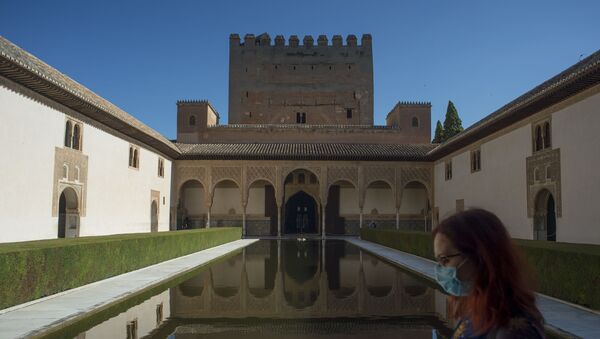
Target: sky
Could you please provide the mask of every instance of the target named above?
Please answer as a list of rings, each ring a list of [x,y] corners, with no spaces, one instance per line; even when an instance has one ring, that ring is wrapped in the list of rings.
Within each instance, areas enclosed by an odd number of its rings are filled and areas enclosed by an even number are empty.
[[[176,101],[180,99],[207,99],[220,112],[222,124],[227,122],[229,34],[268,33],[273,37],[278,34],[316,37],[321,34],[331,36],[370,33],[373,37],[375,125],[385,125],[385,116],[398,101],[428,101],[432,103],[432,137],[436,120],[444,120],[448,99],[453,101],[466,128],[522,94],[600,48],[600,1],[565,0],[527,1],[463,1],[459,0],[379,1],[330,0],[310,1],[79,1],[0,0],[0,34],[19,46],[121,108],[170,139],[176,138]]]

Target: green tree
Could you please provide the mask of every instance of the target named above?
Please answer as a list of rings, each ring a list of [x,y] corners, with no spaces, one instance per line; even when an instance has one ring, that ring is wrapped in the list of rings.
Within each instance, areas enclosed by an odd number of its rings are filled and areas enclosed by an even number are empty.
[[[442,143],[443,141],[444,133],[442,125],[440,121],[438,119],[436,126],[434,138],[432,141],[432,143]]]
[[[445,118],[443,125],[443,142],[449,139],[462,131],[463,131],[462,122],[454,105],[451,100],[449,101]]]

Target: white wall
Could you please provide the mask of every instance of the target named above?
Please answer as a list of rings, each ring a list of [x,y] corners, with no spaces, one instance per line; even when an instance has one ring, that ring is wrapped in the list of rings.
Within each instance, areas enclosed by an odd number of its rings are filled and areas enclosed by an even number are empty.
[[[66,118],[65,112],[78,115],[65,107],[53,103],[51,107],[41,103],[49,100],[0,77],[0,116],[2,120],[0,127],[0,141],[5,148],[4,156],[0,158],[0,164],[3,174],[0,178],[2,193],[0,197],[0,242],[10,242],[53,238],[57,237],[58,217],[52,217],[52,206],[55,147],[63,147]],[[129,142],[88,124],[83,123],[82,153],[88,156],[88,175],[86,205],[86,216],[81,218],[80,236],[150,231],[151,190],[160,191],[159,220],[159,231],[168,230],[170,192],[171,162],[165,158],[163,179],[157,176],[158,155],[140,146],[140,170],[131,170],[128,165]]]
[[[216,187],[214,191],[213,202],[211,209],[211,214],[215,215],[218,214],[229,214],[229,210],[233,208],[235,210],[235,214],[241,215],[243,212],[241,202],[241,195],[240,190],[236,187]]]
[[[150,218],[151,190],[160,191],[159,218],[159,231],[169,231],[169,210],[171,179],[171,162],[165,158],[164,169],[164,178],[157,177],[158,155],[140,146],[139,163],[139,170],[128,167],[129,142],[115,137],[92,126],[86,125],[84,130],[83,153],[88,154],[88,173],[87,216],[82,219],[81,236],[93,235],[140,232],[150,232]]]
[[[0,83],[0,143],[4,149],[0,161],[2,172],[0,176],[0,185],[2,189],[0,196],[0,242],[9,242],[57,237],[57,218],[52,218],[52,200],[55,147],[63,144],[65,121],[64,115],[7,88]]]
[[[426,188],[404,188],[402,195],[400,209],[399,214],[421,214],[422,210],[426,208],[427,198],[428,200]]]
[[[561,182],[562,218],[557,218],[557,241],[600,244],[600,220],[598,196],[600,192],[600,153],[599,149],[600,141],[600,92],[557,112],[552,115],[552,148],[560,148],[561,164]]]
[[[208,213],[207,212],[206,203],[205,204],[204,187],[187,187],[182,190],[181,194],[183,195],[184,206],[187,210],[188,215],[196,216]]]
[[[439,207],[440,221],[456,211],[456,199],[464,199],[465,207],[481,207],[489,210],[498,215],[514,238],[533,239],[533,220],[527,216],[526,158],[532,154],[531,124],[527,123],[505,134],[484,142],[481,146],[481,172],[470,173],[470,148],[466,148],[452,156],[453,170],[453,179],[445,181],[444,161],[437,161],[434,168],[435,194],[435,206]],[[597,203],[596,195],[600,190],[600,181],[597,173],[600,165],[600,153],[598,149],[600,138],[597,130],[600,125],[600,94],[595,94],[565,106],[552,112],[552,149],[560,148],[562,205],[562,217],[557,218],[557,241],[600,244],[600,218],[595,207]]]
[[[470,148],[452,158],[452,167],[453,176],[451,180],[445,181],[444,162],[437,162],[434,168],[435,192],[435,206],[439,206],[439,213],[440,221],[456,211],[456,199],[464,199],[465,207],[479,207],[487,209],[495,213],[504,223],[512,237],[519,238],[532,239],[533,231],[531,219],[527,219],[526,157],[531,155],[531,125],[526,125],[481,145],[481,171],[470,173]]]
[[[265,187],[250,187],[248,191],[248,198],[246,210],[247,215],[251,215],[264,216],[265,214]]]
[[[363,207],[363,214],[370,214],[373,209],[377,209],[378,214],[396,214],[395,205],[395,199],[392,190],[389,188],[367,188],[366,190],[365,199]]]
[[[353,214],[358,215],[360,212],[358,204],[358,193],[356,189],[352,187],[340,187],[340,198],[339,215],[351,215]]]

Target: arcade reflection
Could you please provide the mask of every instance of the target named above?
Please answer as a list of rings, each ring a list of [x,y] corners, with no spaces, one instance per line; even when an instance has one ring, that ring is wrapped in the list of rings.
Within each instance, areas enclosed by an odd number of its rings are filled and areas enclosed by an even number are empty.
[[[354,338],[378,336],[400,338],[444,338],[449,332],[445,322],[446,308],[446,296],[420,280],[342,240],[261,240],[246,248],[238,255],[212,265],[201,273],[170,289],[160,302],[170,307],[161,307],[161,321],[156,314],[149,322],[156,325],[153,329],[143,326],[145,330],[139,333],[125,333],[131,329],[123,324],[116,324],[110,328],[122,328],[122,338],[142,337],[155,338],[190,338],[197,337],[222,338],[243,335],[253,337],[315,337],[350,332]],[[83,334],[85,338],[100,337],[92,334],[99,325]],[[144,317],[137,314],[136,321],[143,322]],[[119,337],[115,332],[110,337]]]

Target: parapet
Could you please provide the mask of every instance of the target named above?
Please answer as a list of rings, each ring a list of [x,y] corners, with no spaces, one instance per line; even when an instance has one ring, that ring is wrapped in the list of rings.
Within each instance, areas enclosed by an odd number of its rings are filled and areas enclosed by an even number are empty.
[[[181,106],[201,106],[205,105],[209,107],[215,114],[219,120],[220,116],[218,112],[212,105],[208,100],[202,99],[192,99],[184,100],[186,99],[182,100],[178,100],[176,103],[178,107]]]
[[[302,41],[302,45],[300,45],[300,38],[296,35],[290,35],[286,43],[285,37],[282,35],[276,35],[273,45],[269,34],[263,33],[257,36],[253,34],[246,34],[242,42],[240,36],[233,32],[230,36],[230,46],[235,47],[290,47],[295,48],[299,47],[310,48],[314,46],[314,38],[310,35],[305,35]],[[359,45],[356,35],[351,34],[346,37],[346,45],[343,44],[343,39],[341,35],[333,35],[330,45],[326,35],[319,35],[317,39],[317,47],[366,47],[370,48],[372,44],[372,36],[369,34],[363,34]]]

